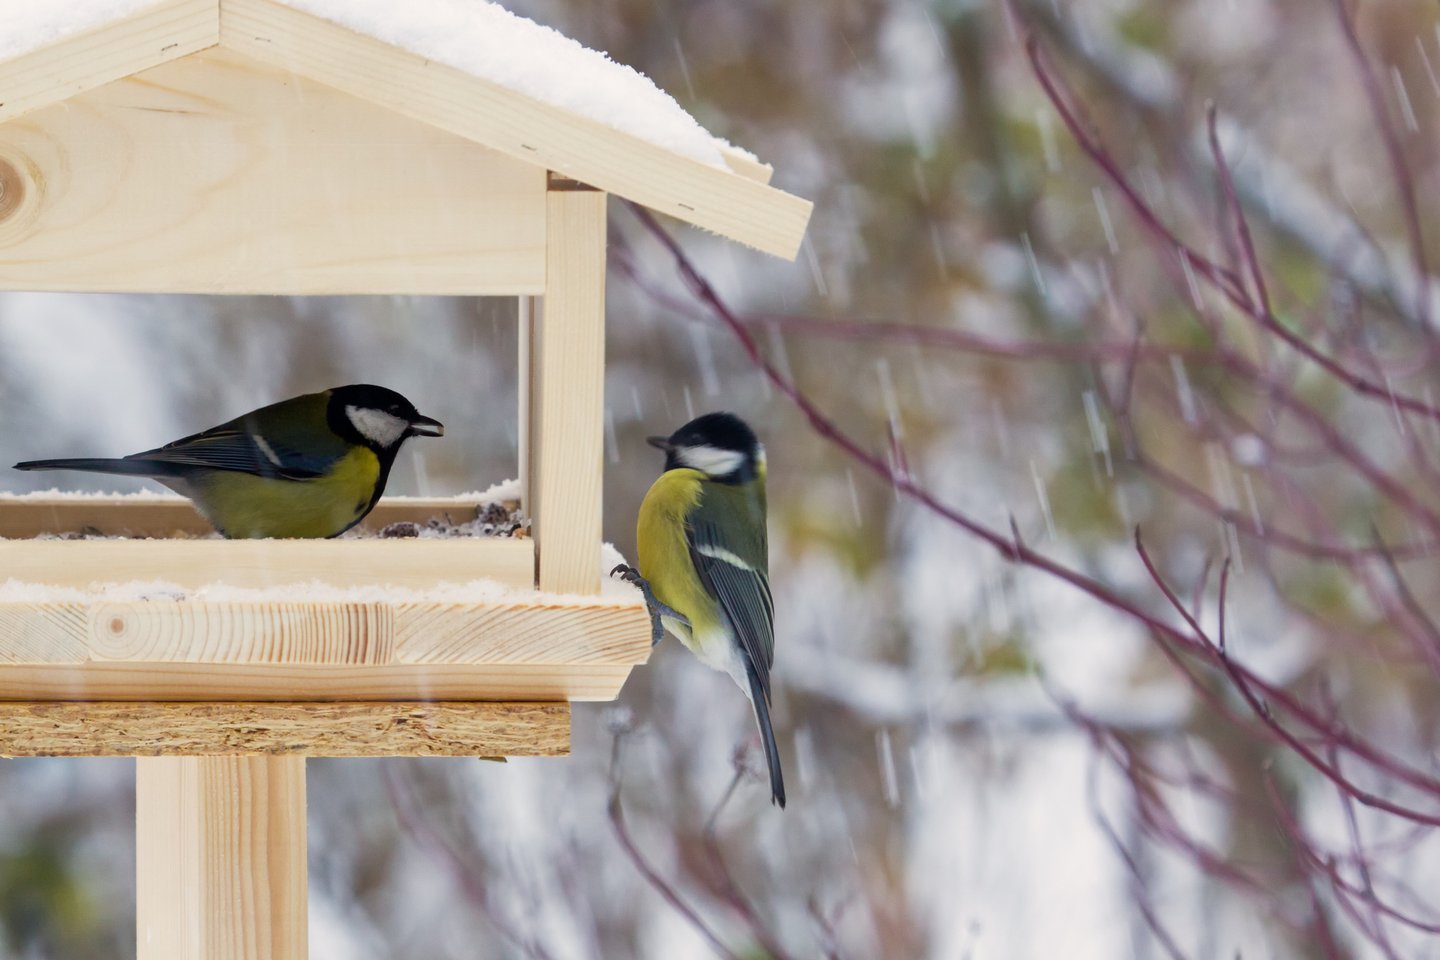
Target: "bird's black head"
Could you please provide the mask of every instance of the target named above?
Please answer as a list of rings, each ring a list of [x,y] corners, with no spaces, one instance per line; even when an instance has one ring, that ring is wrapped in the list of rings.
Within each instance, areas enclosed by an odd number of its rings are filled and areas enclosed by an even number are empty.
[[[402,395],[390,389],[370,384],[355,384],[334,388],[329,391],[327,418],[331,429],[351,442],[365,445],[379,452],[393,452],[409,436],[443,436],[443,425],[431,418],[421,415],[412,403]]]
[[[648,443],[666,452],[665,469],[689,468],[699,470],[713,480],[726,483],[745,483],[765,474],[765,451],[755,434],[745,422],[733,414],[719,412],[704,415],[689,422],[667,437],[649,437]]]

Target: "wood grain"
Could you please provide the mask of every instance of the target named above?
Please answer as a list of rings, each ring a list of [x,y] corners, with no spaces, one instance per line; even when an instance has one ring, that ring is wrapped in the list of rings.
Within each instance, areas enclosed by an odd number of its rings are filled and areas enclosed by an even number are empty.
[[[0,123],[110,82],[215,45],[219,36],[219,0],[162,0],[129,16],[118,18],[0,63]]]
[[[788,260],[796,257],[811,211],[810,203],[744,175],[692,160],[589,119],[270,0],[224,0],[221,17],[221,45],[476,141],[527,163],[536,164]]]
[[[305,760],[298,756],[252,756],[248,757],[166,757],[137,759],[137,960],[306,960],[308,931]]]
[[[19,208],[0,220],[0,289],[303,294],[342,293],[512,294],[541,291],[544,277],[544,170],[324,85],[217,48],[170,62],[0,125],[0,180],[7,163],[23,197]]]
[[[540,590],[588,594],[599,590],[603,459],[606,197],[602,192],[553,190],[548,195],[547,279],[545,296],[531,344],[532,419],[529,434],[533,472],[530,481]]]
[[[506,664],[290,665],[124,662],[91,662],[75,664],[0,664],[0,701],[369,701],[448,700],[525,701],[601,701],[614,699],[631,672],[633,664]]]
[[[569,753],[569,705],[555,702],[380,702],[342,703],[104,702],[46,702],[0,703],[0,755],[61,757],[297,755],[331,757],[425,756],[561,756]]]
[[[126,498],[102,495],[49,497],[29,496],[17,497],[0,494],[0,538],[27,539],[41,535],[88,531],[111,536],[149,537],[200,536],[212,533],[213,529],[187,500]],[[476,503],[452,498],[383,498],[359,526],[377,531],[392,523],[408,521],[422,524],[432,518],[448,516],[458,523],[474,515]]]
[[[82,602],[0,602],[0,664],[72,664],[107,661],[270,665],[501,664],[566,664],[582,669],[588,664],[635,664],[648,656],[646,616],[642,604],[586,603],[579,599],[542,598],[468,602],[418,602],[236,601],[172,600],[161,597],[153,600]]]
[[[83,588],[96,583],[135,582],[167,582],[189,590],[216,583],[252,589],[317,582],[338,587],[389,586],[423,588],[487,578],[515,588],[533,588],[535,543],[525,538],[460,538],[450,539],[298,540],[105,540],[96,541],[0,540],[0,580],[12,578],[34,583]]]

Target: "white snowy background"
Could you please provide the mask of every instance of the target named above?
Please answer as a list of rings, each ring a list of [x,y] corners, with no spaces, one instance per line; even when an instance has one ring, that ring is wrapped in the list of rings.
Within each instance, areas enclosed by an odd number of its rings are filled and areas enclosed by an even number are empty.
[[[684,301],[666,253],[613,201],[606,418],[605,537],[633,557],[633,515],[660,462],[642,440],[713,408],[741,413],[769,447],[772,571],[777,616],[776,721],[791,794],[786,812],[768,806],[745,697],[668,640],[613,704],[576,704],[571,759],[310,762],[311,954],[316,959],[715,956],[706,937],[647,883],[618,840],[608,807],[618,794],[634,844],[736,957],[952,958],[1281,957],[1323,955],[1290,908],[1309,902],[1276,866],[1273,901],[1206,875],[1191,858],[1140,837],[1130,783],[1065,712],[1070,705],[1124,733],[1161,764],[1180,756],[1241,793],[1236,735],[1217,726],[1130,620],[1000,556],[857,468],[764,381],[723,326],[664,307],[631,280],[629,266]],[[1147,252],[1042,99],[1024,62],[1023,27],[1005,4],[966,0],[854,0],[814,5],[748,0],[515,0],[511,8],[642,69],[708,129],[635,131],[712,161],[715,133],[775,164],[777,185],[817,202],[806,246],[792,265],[669,224],[723,296],[744,314],[914,323],[992,337],[1073,340],[1100,294],[1099,270],[1119,274]],[[402,297],[284,299],[0,294],[0,461],[143,450],[283,396],[363,380],[395,387],[448,427],[444,441],[411,443],[400,457],[389,492],[438,496],[487,486],[516,474],[516,347],[514,302]],[[1113,471],[1120,441],[1093,413],[1094,381],[1084,366],[1011,365],[910,344],[849,342],[763,322],[755,326],[767,355],[843,426],[879,452],[895,441],[932,494],[1001,530],[1013,520],[1029,542],[1123,591],[1156,599],[1130,542],[1132,523],[1148,524],[1168,567],[1192,576],[1230,543],[1225,531]],[[1196,209],[1164,192],[1210,97],[1266,143],[1270,214],[1320,226],[1359,217],[1385,238],[1402,235],[1354,83],[1328,78],[1340,56],[1333,17],[1299,0],[1077,0],[1016,3],[1108,106],[1106,130],[1135,148],[1137,176],[1180,216]],[[0,778],[0,957],[133,956],[133,765],[123,761],[5,760]],[[1419,125],[1437,110],[1435,10],[1366,0],[1363,35],[1396,64],[1385,78]],[[1278,682],[1312,671],[1323,652],[1268,596],[1261,574],[1236,573],[1235,645]],[[1267,864],[1285,842],[1205,791],[1176,788],[1169,799],[1189,834],[1224,860]],[[502,76],[533,84],[536,52],[464,32],[479,0],[414,0],[437,5],[442,31],[404,24],[435,59],[463,63],[472,39]],[[1406,698],[1405,679],[1386,665],[1348,675],[1363,713],[1423,760],[1433,717]],[[0,56],[80,23],[74,8],[0,0]],[[1293,770],[1294,815],[1326,838],[1347,829],[1332,789]],[[1430,833],[1404,834],[1362,815],[1363,825],[1410,842],[1404,875],[1419,890],[1437,879]],[[379,31],[394,21],[391,3],[292,2]],[[746,906],[727,894],[704,830],[736,774],[746,771],[716,820],[719,851]],[[648,84],[630,74],[597,112],[628,96],[670,110]],[[0,490],[35,490],[56,478],[0,470]],[[1325,285],[1294,267],[1288,282],[1323,301]],[[1332,956],[1367,956],[1361,939],[1342,931]],[[1141,903],[1162,917],[1169,947],[1147,926]],[[100,18],[138,3],[80,4]],[[1427,941],[1397,933],[1402,952]]]

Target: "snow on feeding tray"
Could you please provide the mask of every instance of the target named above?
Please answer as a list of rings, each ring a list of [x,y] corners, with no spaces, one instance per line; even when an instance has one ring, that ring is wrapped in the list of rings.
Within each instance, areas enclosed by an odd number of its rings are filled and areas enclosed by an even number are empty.
[[[143,492],[119,494],[51,490],[22,493],[0,493],[0,539],[71,540],[179,539],[222,539],[184,497],[168,492]],[[494,537],[528,538],[530,522],[521,511],[519,482],[511,479],[481,492],[470,492],[443,498],[385,497],[370,514],[338,539],[434,539]],[[120,515],[105,510],[116,501],[131,508]]]

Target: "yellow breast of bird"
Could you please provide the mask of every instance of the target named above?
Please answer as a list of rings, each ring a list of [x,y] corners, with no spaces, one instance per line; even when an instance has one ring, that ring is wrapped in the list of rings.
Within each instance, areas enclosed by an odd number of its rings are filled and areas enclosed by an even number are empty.
[[[197,484],[193,494],[196,504],[212,523],[230,538],[326,538],[344,531],[367,512],[380,474],[380,459],[368,448],[355,447],[337,462],[327,474],[319,478],[301,481],[262,477],[244,473],[216,471]]]
[[[718,604],[706,592],[693,566],[685,531],[686,515],[698,504],[703,492],[703,473],[690,469],[667,470],[652,485],[641,506],[637,527],[639,571],[650,583],[658,599],[688,618],[694,628],[694,635],[704,638],[722,623]],[[690,646],[692,638],[687,632],[667,623]]]

